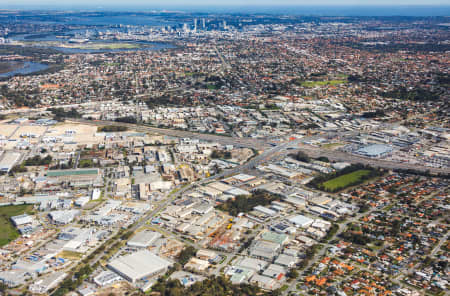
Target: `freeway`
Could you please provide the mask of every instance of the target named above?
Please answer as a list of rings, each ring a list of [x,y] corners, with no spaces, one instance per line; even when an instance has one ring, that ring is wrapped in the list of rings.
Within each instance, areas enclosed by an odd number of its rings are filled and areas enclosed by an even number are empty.
[[[317,147],[302,145],[297,148],[301,150],[308,154],[309,156],[314,158],[322,156],[326,157],[334,161],[340,161],[354,163],[360,163],[370,165],[370,166],[388,169],[409,169],[416,170],[424,172],[428,171],[431,173],[437,173],[450,174],[450,168],[440,168],[421,166],[405,162],[396,162],[382,159],[359,156],[357,155],[335,150],[330,150],[322,149]]]
[[[72,122],[77,122],[87,124],[91,124],[99,126],[110,125],[119,125],[126,126],[134,130],[144,132],[151,132],[176,137],[196,138],[197,139],[216,142],[225,145],[233,145],[237,147],[243,147],[267,151],[277,152],[289,147],[301,150],[306,153],[311,157],[316,158],[322,156],[326,157],[334,161],[340,161],[354,163],[361,163],[381,168],[390,169],[410,169],[424,172],[450,174],[450,168],[440,168],[421,166],[405,162],[398,162],[375,158],[370,158],[335,150],[330,150],[310,145],[300,144],[300,140],[303,142],[314,137],[308,137],[285,142],[276,146],[274,151],[270,142],[266,139],[240,138],[216,135],[217,134],[207,134],[164,128],[159,128],[136,124],[132,124],[109,121],[97,121],[81,119],[71,119]]]
[[[47,111],[48,108],[65,108],[63,109],[72,108],[87,107],[91,106],[95,106],[99,104],[99,103],[104,104],[106,104],[119,101],[116,99],[112,99],[114,100],[96,101],[91,101],[82,103],[66,104],[61,104],[35,108],[19,108],[0,110],[0,114],[6,115],[11,114],[28,114],[31,112],[42,112]]]
[[[125,126],[137,131],[144,132],[156,133],[170,136],[174,137],[185,138],[193,138],[203,140],[216,142],[220,143],[224,145],[232,145],[240,147],[253,148],[259,150],[263,150],[271,146],[264,139],[239,138],[235,138],[226,136],[222,136],[214,134],[206,134],[187,131],[164,128],[160,128],[137,124],[133,124],[110,121],[97,121],[81,119],[70,119],[71,122],[75,122],[100,126],[108,125]]]

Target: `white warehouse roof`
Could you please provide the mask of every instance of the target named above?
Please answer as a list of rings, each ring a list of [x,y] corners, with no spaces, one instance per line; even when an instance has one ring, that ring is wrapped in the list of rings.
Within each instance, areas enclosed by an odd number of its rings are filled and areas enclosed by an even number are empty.
[[[314,222],[314,220],[305,216],[301,215],[296,215],[298,216],[291,217],[289,220],[289,221],[297,226],[302,227],[304,228],[309,226],[310,225]]]
[[[161,234],[157,232],[151,231],[141,231],[132,237],[130,241],[126,244],[132,247],[144,248],[149,246],[160,237],[161,237]]]
[[[154,254],[147,250],[143,250],[137,252],[130,255],[124,256],[114,260],[108,264],[108,267],[123,277],[132,282],[151,276],[164,272],[172,265],[172,263]]]

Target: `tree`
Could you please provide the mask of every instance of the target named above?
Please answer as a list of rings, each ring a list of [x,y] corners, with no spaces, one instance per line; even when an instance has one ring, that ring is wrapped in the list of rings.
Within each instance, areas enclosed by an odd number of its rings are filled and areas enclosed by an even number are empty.
[[[8,286],[2,282],[0,284],[0,292],[3,293],[7,290]]]
[[[48,165],[51,163],[52,159],[53,158],[49,155],[45,156],[47,157],[42,158],[38,155],[34,156],[34,157],[26,159],[24,163],[24,166],[33,166]]]
[[[299,275],[298,271],[296,269],[292,269],[287,273],[287,277],[291,279],[296,279]]]
[[[225,296],[238,295],[243,296],[258,295],[262,296],[277,295],[281,295],[273,292],[265,292],[259,288],[259,287],[247,284],[233,285],[228,278],[222,276],[217,277],[210,277],[201,282],[197,282],[189,287],[183,287],[178,280],[165,280],[164,278],[160,278],[152,287],[152,292],[158,292],[162,296],[173,296],[177,295],[192,296],[197,296],[201,295],[208,296]]]
[[[47,110],[52,112],[54,115],[54,119],[60,121],[66,117],[71,118],[81,118],[81,114],[74,108],[72,108],[68,111],[65,111],[64,108],[48,108]]]
[[[111,126],[106,126],[98,127],[98,132],[121,132],[129,130],[127,129],[129,128],[125,126],[109,125]]]
[[[196,253],[197,251],[194,247],[190,246],[187,247],[181,251],[178,257],[178,260],[181,265],[185,265]]]
[[[294,160],[295,159],[298,161],[306,162],[310,162],[310,158],[307,154],[302,151],[298,151],[294,156]]]
[[[318,157],[317,160],[320,161],[329,163],[330,161],[327,157],[321,156],[322,157]]]
[[[230,199],[224,203],[218,206],[218,208],[229,213],[230,215],[235,216],[242,212],[248,212],[252,210],[256,206],[260,205],[265,206],[276,200],[279,200],[279,196],[270,193],[265,191],[257,190],[252,193],[251,197],[243,195],[236,196],[234,200]]]
[[[135,124],[137,123],[137,119],[135,117],[131,116],[126,116],[124,117],[120,117],[115,119],[116,122],[121,122],[126,123]]]

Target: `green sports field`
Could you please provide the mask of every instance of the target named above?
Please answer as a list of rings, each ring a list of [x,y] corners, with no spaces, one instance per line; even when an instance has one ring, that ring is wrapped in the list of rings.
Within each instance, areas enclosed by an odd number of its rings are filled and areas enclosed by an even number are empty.
[[[371,170],[366,170],[362,169],[364,170],[358,170],[348,174],[346,174],[330,180],[323,183],[322,184],[327,191],[333,191],[338,188],[344,188],[361,181],[361,178],[370,174]]]
[[[346,80],[328,80],[326,81],[303,81],[301,84],[301,86],[310,88],[312,87],[329,85],[331,86],[335,86],[341,84],[343,84],[347,82]]]

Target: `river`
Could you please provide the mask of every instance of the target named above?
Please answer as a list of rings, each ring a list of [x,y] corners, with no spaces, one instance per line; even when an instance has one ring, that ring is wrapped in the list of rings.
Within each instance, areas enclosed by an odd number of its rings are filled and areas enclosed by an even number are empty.
[[[28,62],[23,62],[23,64],[19,67],[8,72],[2,73],[0,74],[0,78],[8,78],[17,75],[24,75],[48,69],[49,66],[45,64],[33,62],[30,62],[26,61]]]

